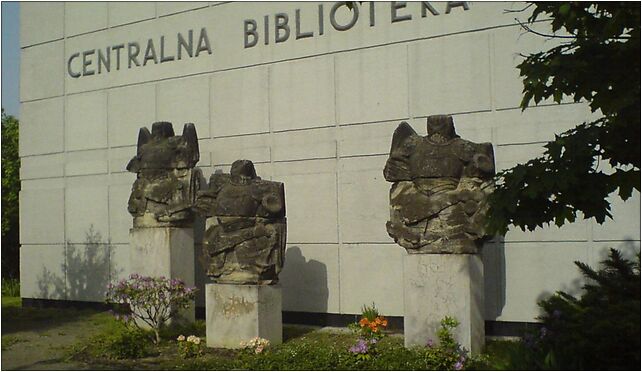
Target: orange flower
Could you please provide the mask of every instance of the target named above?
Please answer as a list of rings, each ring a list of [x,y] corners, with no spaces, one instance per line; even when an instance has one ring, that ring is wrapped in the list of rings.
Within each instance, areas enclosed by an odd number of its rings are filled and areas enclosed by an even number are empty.
[[[382,320],[381,317],[377,317],[375,320],[375,322],[377,325],[381,325],[382,324]]]
[[[380,324],[384,327],[387,327],[388,321],[388,320],[384,318],[382,321],[382,324]]]
[[[371,331],[376,333],[377,331],[378,333],[378,328],[376,324],[374,323],[370,323],[370,327]]]
[[[368,326],[369,324],[369,323],[368,319],[364,317],[365,318],[363,318],[359,321],[359,325],[362,327]]]

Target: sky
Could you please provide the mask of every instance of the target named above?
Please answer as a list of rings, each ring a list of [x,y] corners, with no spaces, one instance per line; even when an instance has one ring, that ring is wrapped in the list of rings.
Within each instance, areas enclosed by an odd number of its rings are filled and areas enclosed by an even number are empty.
[[[19,40],[19,2],[12,2],[2,1],[1,6],[1,72],[2,76],[1,81],[1,103],[6,113],[18,117],[19,115],[19,67],[20,55]]]

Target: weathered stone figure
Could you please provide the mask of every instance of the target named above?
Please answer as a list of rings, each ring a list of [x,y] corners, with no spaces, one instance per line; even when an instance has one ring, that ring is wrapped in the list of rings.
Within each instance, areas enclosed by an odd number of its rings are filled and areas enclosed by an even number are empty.
[[[256,174],[253,163],[248,160],[237,160],[232,165],[230,174],[219,173],[211,176],[208,189],[199,192],[196,205],[198,210],[208,218],[203,245],[204,253],[209,262],[207,275],[213,278],[216,283],[243,284],[274,284],[278,282],[278,275],[283,266],[286,241],[286,226],[284,185],[279,182],[261,180]]]
[[[487,209],[484,197],[492,190],[490,181],[495,171],[492,144],[488,143],[477,144],[460,138],[456,133],[451,115],[435,115],[427,118],[427,137],[419,136],[406,122],[402,122],[394,132],[390,154],[384,170],[385,179],[393,183],[390,193],[391,219],[386,225],[390,236],[410,253],[476,253],[484,238],[484,215]]]
[[[390,193],[391,218],[387,225],[388,234],[409,253],[404,258],[404,346],[424,345],[427,339],[437,339],[440,320],[448,314],[461,322],[454,335],[460,344],[474,353],[481,352],[484,342],[483,291],[483,265],[478,250],[484,239],[484,215],[487,208],[485,197],[490,192],[491,180],[495,170],[492,145],[488,143],[477,144],[460,138],[456,133],[451,115],[436,115],[427,118],[427,137],[419,136],[407,123],[402,122],[394,132],[390,154],[384,169],[384,178],[393,183]]]
[[[200,187],[201,171],[195,167],[199,159],[198,139],[194,124],[184,124],[182,136],[175,136],[172,124],[168,122],[157,122],[152,125],[151,133],[145,126],[139,130],[137,153],[127,165],[127,170],[137,174],[129,200],[128,210],[133,217],[133,227],[130,231],[130,268],[132,272],[148,276],[178,278],[184,280],[187,285],[194,286],[194,218],[193,209],[196,193]],[[192,322],[195,318],[194,306],[180,312],[180,316],[171,320],[176,321],[182,318]]]
[[[137,155],[131,159],[127,166],[128,171],[137,173],[137,178],[132,188],[132,192],[129,199],[128,210],[134,218],[134,227],[189,226],[193,223],[192,209],[199,186],[200,170],[194,168],[199,159],[199,151],[197,135],[194,124],[185,124],[182,135],[175,137],[172,124],[168,122],[157,122],[152,125],[151,133],[146,127],[140,128],[137,149]]]

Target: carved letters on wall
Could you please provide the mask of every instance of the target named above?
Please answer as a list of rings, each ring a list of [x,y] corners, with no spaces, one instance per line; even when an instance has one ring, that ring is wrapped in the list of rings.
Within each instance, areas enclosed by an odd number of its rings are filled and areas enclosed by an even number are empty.
[[[137,149],[137,155],[131,159],[127,166],[128,171],[137,173],[137,178],[133,185],[127,209],[134,218],[134,227],[155,227],[166,226],[187,227],[193,225],[193,214],[192,209],[200,183],[200,170],[194,168],[199,159],[198,139],[194,124],[184,124],[182,136],[175,136],[172,124],[168,122],[157,122],[152,125],[151,133],[146,127],[140,128]]]
[[[394,132],[390,154],[384,170],[384,178],[393,184],[390,191],[390,221],[386,224],[389,235],[410,253],[476,253],[486,237],[484,232],[485,214],[487,210],[486,197],[492,190],[492,177],[495,172],[493,148],[491,143],[478,144],[460,138],[456,133],[451,115],[435,115],[427,118],[427,137],[419,136],[406,122],[402,122]]]
[[[199,212],[207,217],[203,246],[204,255],[208,262],[207,275],[219,283],[250,284],[275,284],[278,280],[278,275],[283,266],[286,240],[285,196],[283,183],[263,180],[257,176],[252,162],[248,160],[237,160],[232,165],[230,174],[216,173],[211,176],[208,189],[198,192],[196,207]]]

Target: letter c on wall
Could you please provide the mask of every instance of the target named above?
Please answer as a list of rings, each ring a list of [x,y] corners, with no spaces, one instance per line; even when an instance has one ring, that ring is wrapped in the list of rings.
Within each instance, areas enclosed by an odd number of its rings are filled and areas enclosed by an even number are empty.
[[[67,65],[69,75],[74,78],[79,78],[81,75],[81,73],[74,73],[72,70],[71,66],[73,59],[80,56],[80,53],[74,53],[69,57]]]

